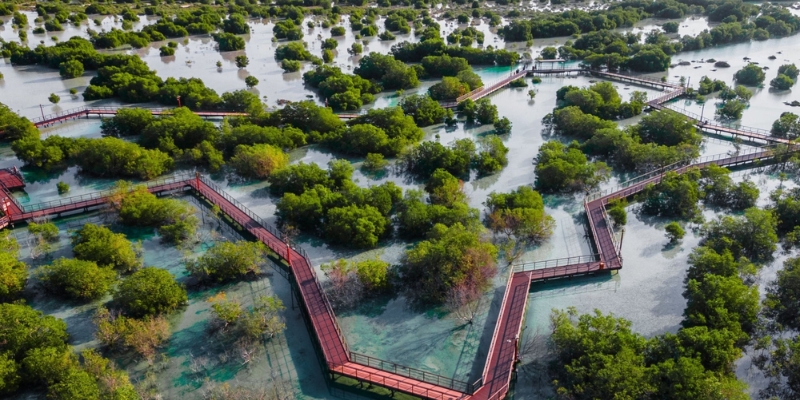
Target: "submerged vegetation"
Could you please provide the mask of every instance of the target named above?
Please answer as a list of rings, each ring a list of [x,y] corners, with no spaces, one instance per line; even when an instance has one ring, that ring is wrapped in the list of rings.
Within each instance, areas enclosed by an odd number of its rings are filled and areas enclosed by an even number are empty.
[[[557,229],[544,204],[596,189],[615,173],[643,173],[698,157],[702,138],[690,119],[668,110],[651,112],[623,128],[616,122],[642,114],[648,100],[646,93],[633,90],[627,100],[608,82],[559,89],[553,111],[544,120],[549,137],[531,156],[535,164],[533,180],[487,194],[483,211],[470,207],[469,196],[487,188],[474,180],[499,173],[508,165],[510,122],[488,98],[450,103],[485,84],[473,66],[518,67],[533,60],[528,50],[534,38],[571,37],[561,45],[541,50],[541,59],[579,60],[587,68],[644,72],[667,71],[677,53],[726,44],[788,36],[800,29],[800,19],[781,6],[751,4],[736,0],[621,1],[594,11],[531,12],[498,0],[497,4],[450,2],[439,12],[425,2],[350,2],[333,5],[312,0],[271,4],[252,2],[193,4],[154,1],[148,4],[36,2],[36,21],[19,12],[30,4],[0,4],[0,15],[9,15],[21,41],[1,41],[2,53],[13,65],[40,65],[57,71],[63,80],[92,76],[82,99],[177,106],[160,117],[140,108],[127,108],[102,122],[102,138],[43,137],[30,121],[0,104],[0,126],[14,153],[32,171],[61,171],[74,166],[86,177],[145,180],[196,167],[234,183],[264,181],[264,196],[273,195],[277,222],[290,236],[313,236],[338,251],[374,249],[395,240],[407,242],[394,265],[375,257],[333,261],[322,266],[335,308],[354,308],[366,300],[401,293],[419,305],[441,307],[470,324],[477,311],[462,312],[481,300],[499,271],[525,250],[546,242]],[[676,219],[664,227],[673,246],[690,230],[702,238],[691,254],[684,284],[686,307],[679,330],[647,338],[632,331],[630,321],[600,313],[579,316],[574,309],[552,312],[555,390],[563,398],[746,398],[745,385],[736,379],[734,363],[748,347],[755,350],[754,364],[771,380],[762,396],[797,397],[797,305],[798,258],[788,258],[760,303],[755,275],[773,257],[779,242],[788,251],[800,243],[800,191],[784,187],[771,194],[769,207],[755,208],[760,193],[752,181],[734,182],[726,168],[712,167],[680,173],[667,172],[636,199],[614,199],[606,209],[616,228],[623,228],[631,212]],[[120,181],[110,199],[110,226],[86,224],[69,233],[73,258],[48,258],[59,238],[58,226],[43,220],[28,224],[37,266],[30,274],[14,238],[3,232],[0,240],[0,327],[0,395],[13,395],[23,388],[45,389],[50,399],[146,397],[115,364],[89,349],[77,355],[70,346],[66,322],[35,310],[24,302],[30,292],[94,306],[95,337],[103,351],[127,362],[144,359],[153,369],[183,307],[203,289],[215,290],[206,300],[210,320],[201,328],[211,339],[240,353],[242,368],[254,357],[256,345],[286,330],[283,304],[276,296],[258,295],[250,301],[227,295],[221,288],[266,276],[267,249],[258,242],[214,240],[202,255],[181,260],[186,276],[146,265],[141,245],[114,231],[113,223],[142,228],[183,251],[200,241],[201,222],[194,207],[181,199],[157,197],[142,186]],[[302,71],[303,81],[326,106],[303,100],[270,110],[256,92],[255,55],[231,54],[248,89],[219,94],[197,78],[161,78],[138,56],[98,49],[147,48],[153,42],[174,39],[158,49],[161,56],[171,57],[188,35],[208,35],[218,52],[246,50],[251,18],[273,21],[274,62],[287,73]],[[699,102],[718,91],[717,116],[739,120],[753,94],[747,87],[765,84],[764,68],[752,63],[735,73],[736,87],[705,77],[686,94]],[[648,18],[676,19],[701,14],[715,25],[695,36],[677,35],[681,23],[671,21],[644,35],[614,31]],[[122,29],[86,29],[89,39],[72,38],[34,46],[23,27],[35,26],[34,34],[62,31],[66,24],[103,26],[95,14],[121,20]],[[290,163],[290,151],[310,144],[352,161],[333,158],[325,169],[314,163]],[[426,139],[425,127],[452,127],[458,119],[481,131],[477,139]],[[800,138],[798,115],[785,112],[771,127],[774,137]],[[796,66],[786,63],[768,83],[776,90],[791,89],[799,76]],[[353,113],[394,92],[397,106],[366,111],[344,122],[334,111]],[[353,162],[362,162],[369,179],[403,176],[403,188],[391,180],[365,185],[354,178]],[[193,113],[202,109],[242,112],[216,125]],[[414,38],[393,44],[388,55],[369,51],[369,38],[390,41],[413,34]],[[258,398],[253,392],[222,389],[208,392],[208,398]],[[347,50],[358,64],[351,70],[334,66],[335,57]],[[499,41],[487,46],[478,22],[497,28]],[[702,224],[701,207],[729,213]],[[359,39],[345,50],[337,41],[349,31]],[[198,375],[208,369],[200,358],[187,361]],[[297,41],[307,35],[318,36],[320,46]],[[459,25],[443,38],[442,28],[452,20]],[[132,27],[144,15],[153,17],[136,32]],[[523,78],[510,86],[528,86]],[[322,40],[327,29],[334,38]]]

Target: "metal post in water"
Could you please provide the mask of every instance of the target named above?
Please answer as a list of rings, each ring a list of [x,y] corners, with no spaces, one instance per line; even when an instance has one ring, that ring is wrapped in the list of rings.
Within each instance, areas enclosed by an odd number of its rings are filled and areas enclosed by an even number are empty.
[[[704,110],[705,103],[704,101],[702,108],[701,107],[700,123],[703,124],[703,120]]]

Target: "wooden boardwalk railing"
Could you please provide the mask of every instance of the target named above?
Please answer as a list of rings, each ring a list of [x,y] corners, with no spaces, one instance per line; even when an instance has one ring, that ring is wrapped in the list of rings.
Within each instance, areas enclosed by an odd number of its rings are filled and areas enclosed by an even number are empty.
[[[205,177],[182,175],[162,179],[146,183],[148,190],[155,193],[191,188],[206,199],[286,261],[296,282],[304,308],[329,374],[345,376],[423,398],[447,400],[464,399],[486,400],[503,398],[507,394],[518,357],[519,337],[531,282],[570,277],[622,268],[621,248],[615,238],[605,207],[609,200],[634,195],[650,185],[659,183],[667,171],[682,173],[693,167],[703,168],[711,164],[730,166],[757,162],[771,158],[774,153],[769,149],[758,148],[739,153],[704,157],[679,162],[656,170],[625,182],[607,191],[592,193],[585,198],[584,205],[596,254],[518,265],[509,269],[509,275],[482,375],[476,382],[471,383],[460,381],[363,355],[349,351],[346,340],[337,322],[334,311],[317,276],[311,260],[303,249],[286,241],[284,235]],[[100,206],[107,203],[112,191],[97,192],[33,205],[23,206],[16,202],[5,187],[1,185],[12,205],[6,216],[0,219],[0,224],[29,220],[41,216],[57,214]],[[520,77],[513,74],[504,80],[472,94],[486,95]],[[658,106],[682,93],[680,88],[656,99],[653,103]]]
[[[446,400],[465,399],[483,400],[503,398],[508,390],[518,356],[519,336],[531,283],[536,281],[569,277],[618,269],[622,267],[619,245],[615,241],[605,209],[608,200],[632,195],[639,192],[649,185],[658,183],[667,171],[683,172],[694,167],[702,168],[712,164],[728,166],[757,162],[773,157],[770,149],[755,149],[740,153],[704,157],[670,165],[620,184],[611,191],[592,193],[584,202],[597,254],[518,265],[511,268],[483,372],[477,381],[471,383],[460,381],[363,355],[350,352],[333,310],[307,253],[301,247],[285,242],[283,234],[206,178],[199,175],[179,175],[145,183],[149,191],[156,193],[191,188],[206,199],[286,261],[297,284],[301,299],[329,373],[348,377],[425,398]],[[16,210],[5,217],[11,222],[84,209],[107,204],[112,191],[92,193],[23,207],[13,200]]]

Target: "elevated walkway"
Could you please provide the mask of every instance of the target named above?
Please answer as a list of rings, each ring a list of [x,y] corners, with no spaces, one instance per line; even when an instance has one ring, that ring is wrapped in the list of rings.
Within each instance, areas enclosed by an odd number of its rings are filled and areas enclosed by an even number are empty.
[[[283,240],[285,236],[206,178],[199,175],[180,175],[145,183],[151,193],[192,190],[206,199],[286,261],[296,282],[301,300],[329,374],[343,376],[423,398],[445,400],[465,399],[486,400],[502,399],[507,394],[518,357],[519,337],[530,287],[533,282],[571,277],[621,269],[623,264],[620,245],[616,239],[605,208],[609,201],[634,195],[650,185],[659,183],[667,171],[682,173],[693,167],[701,168],[714,164],[725,167],[755,163],[769,159],[774,156],[770,149],[756,148],[744,152],[705,157],[676,163],[625,182],[607,191],[589,194],[583,202],[596,254],[520,265],[511,268],[482,376],[474,383],[463,382],[351,352],[337,322],[334,312],[309,258],[303,249]],[[11,195],[5,185],[20,186],[7,170],[5,181],[0,170],[0,185],[7,195],[5,224],[26,221],[39,217],[87,210],[107,204],[113,191],[98,192],[23,207]],[[468,98],[478,98],[488,95],[532,70],[523,69],[492,85],[469,94]],[[663,87],[676,89],[647,103],[653,108],[664,109],[663,103],[683,94],[683,89],[664,82],[657,82]],[[620,75],[606,73],[605,77],[621,80]],[[82,110],[75,115],[88,115],[89,110]]]

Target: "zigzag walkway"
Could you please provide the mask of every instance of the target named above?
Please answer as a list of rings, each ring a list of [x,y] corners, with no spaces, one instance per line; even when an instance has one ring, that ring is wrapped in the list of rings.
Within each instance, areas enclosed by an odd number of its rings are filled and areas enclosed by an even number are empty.
[[[508,391],[517,358],[520,332],[531,282],[563,278],[622,268],[622,259],[605,210],[608,200],[630,196],[643,190],[647,185],[659,183],[666,171],[683,172],[692,167],[705,167],[711,164],[730,166],[752,163],[772,157],[771,150],[755,149],[741,154],[710,156],[698,160],[671,165],[629,181],[606,192],[591,194],[584,203],[594,244],[599,253],[593,255],[546,261],[516,266],[511,270],[481,380],[470,384],[359,355],[350,351],[338,325],[333,310],[315,273],[311,261],[301,248],[291,246],[282,240],[282,234],[204,177],[184,175],[149,182],[145,184],[150,192],[155,193],[192,189],[207,199],[287,262],[298,285],[301,298],[330,375],[344,376],[424,398],[445,400],[464,399],[486,400],[503,398]],[[12,223],[26,221],[39,217],[86,210],[107,204],[114,191],[105,191],[23,207],[11,198],[12,207],[7,209],[6,220]]]
[[[583,203],[597,254],[514,266],[511,270],[481,379],[471,384],[447,378],[350,352],[336,320],[333,310],[317,278],[310,260],[301,248],[291,246],[282,240],[283,235],[207,179],[200,176],[176,176],[146,183],[148,190],[154,193],[192,189],[207,199],[287,262],[297,283],[303,304],[323,356],[328,373],[351,378],[423,398],[448,400],[461,399],[490,400],[503,398],[507,394],[518,357],[519,337],[531,282],[563,278],[622,268],[622,260],[619,245],[615,239],[605,207],[609,200],[630,196],[642,191],[649,185],[659,183],[667,171],[683,172],[693,167],[703,168],[711,164],[730,166],[752,163],[771,158],[772,151],[757,148],[735,155],[719,155],[673,164],[626,182],[605,192],[590,194]],[[100,192],[28,206],[20,205],[10,194],[11,188],[5,188],[0,170],[0,185],[6,196],[3,202],[6,211],[5,224],[27,221],[39,217],[86,210],[107,204],[113,191]],[[683,89],[678,89],[658,99],[658,105],[681,94]],[[487,88],[486,94],[504,85],[502,80],[495,89]],[[503,81],[508,82],[519,77],[513,75]],[[9,178],[12,185],[19,185],[14,178]]]

